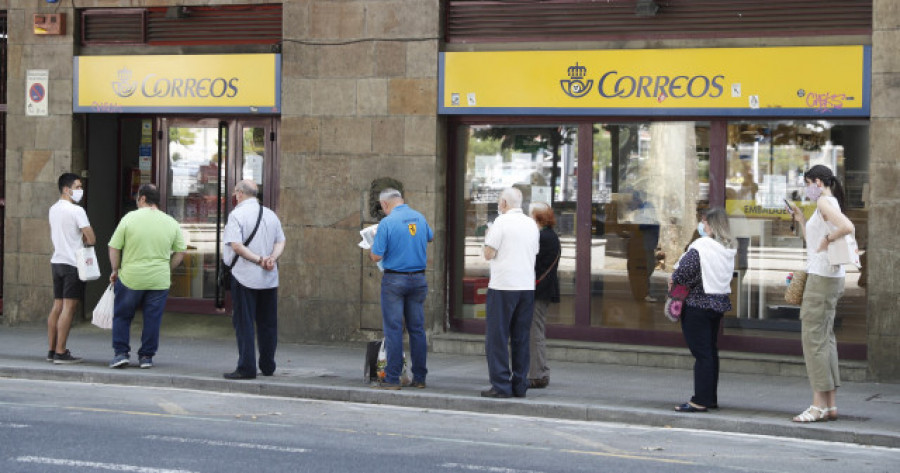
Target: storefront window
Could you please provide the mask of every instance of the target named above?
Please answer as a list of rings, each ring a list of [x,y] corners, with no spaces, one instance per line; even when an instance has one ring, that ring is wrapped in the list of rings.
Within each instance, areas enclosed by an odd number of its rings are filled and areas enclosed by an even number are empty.
[[[563,247],[558,272],[561,289],[561,304],[551,304],[548,324],[574,324],[575,223],[577,180],[577,127],[561,125],[533,126],[464,126],[460,133],[460,157],[464,157],[463,207],[464,223],[463,299],[460,317],[464,319],[484,319],[486,293],[489,275],[489,265],[482,255],[482,246],[488,226],[498,215],[497,205],[500,192],[506,187],[516,187],[523,192],[523,210],[527,212],[530,202],[545,202],[551,204],[557,219],[557,230]]]
[[[794,338],[800,329],[799,308],[783,301],[786,277],[794,270],[805,268],[805,247],[799,229],[792,227],[785,200],[801,207],[808,219],[816,207],[805,198],[803,174],[812,166],[822,164],[832,169],[844,185],[846,213],[856,227],[856,238],[862,251],[867,246],[868,132],[868,124],[857,122],[797,120],[773,122],[735,122],[727,127],[726,207],[731,217],[732,230],[746,248],[746,264],[739,265],[736,316],[725,319],[725,334]],[[862,272],[848,266],[844,294],[838,305],[835,332],[842,342],[864,343],[866,336],[865,260]]]
[[[661,315],[672,267],[691,240],[698,221],[698,211],[708,206],[709,172],[709,124],[686,122],[654,122],[643,123],[595,124],[593,136],[591,278],[591,325],[612,328],[651,330],[679,330]]]

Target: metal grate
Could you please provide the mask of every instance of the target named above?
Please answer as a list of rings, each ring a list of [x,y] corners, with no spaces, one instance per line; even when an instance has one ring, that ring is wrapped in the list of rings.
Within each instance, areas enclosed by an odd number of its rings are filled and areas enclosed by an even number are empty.
[[[507,0],[503,1],[463,0],[448,0],[445,21],[446,41],[452,43],[645,39],[844,35],[851,34],[872,34],[872,0],[655,0],[659,11],[653,16],[639,16],[636,12],[637,0]]]
[[[145,42],[145,9],[99,9],[83,11],[81,16],[82,24],[82,43],[86,45],[95,44],[141,44]]]
[[[268,5],[187,6],[159,7],[144,9],[90,9],[81,11],[82,27],[81,42],[85,45],[121,44],[174,45],[251,44],[278,44],[282,38],[282,5]]]

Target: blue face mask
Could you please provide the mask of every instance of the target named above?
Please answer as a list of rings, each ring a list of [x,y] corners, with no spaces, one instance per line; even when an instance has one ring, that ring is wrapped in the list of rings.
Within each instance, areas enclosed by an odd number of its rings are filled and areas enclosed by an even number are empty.
[[[697,230],[701,237],[707,237],[708,235],[705,230],[704,225],[702,221],[698,223],[698,225]]]

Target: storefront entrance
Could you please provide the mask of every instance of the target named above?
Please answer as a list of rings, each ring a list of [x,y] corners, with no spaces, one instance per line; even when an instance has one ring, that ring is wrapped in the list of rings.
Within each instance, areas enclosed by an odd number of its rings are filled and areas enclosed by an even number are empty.
[[[252,179],[259,186],[261,202],[272,208],[277,201],[277,154],[278,118],[245,117],[203,118],[94,115],[88,117],[88,141],[90,174],[87,209],[101,245],[108,240],[122,216],[135,208],[135,194],[142,183],[154,183],[160,188],[162,210],[173,216],[181,225],[188,249],[183,264],[174,270],[167,310],[212,314],[228,305],[227,294],[216,284],[222,232],[233,204],[229,197],[236,182],[243,179]],[[115,188],[96,185],[116,182]]]
[[[179,303],[192,306],[201,301],[200,310],[210,300],[215,301],[218,308],[224,307],[225,293],[216,283],[221,247],[221,234],[232,206],[231,190],[239,180],[250,179],[257,183],[261,203],[270,206],[278,200],[274,194],[279,186],[272,182],[275,175],[275,119],[208,119],[160,118],[159,129],[163,137],[169,137],[157,154],[166,179],[159,179],[164,209],[180,223],[188,246],[188,251],[183,265],[174,271],[170,297],[174,298],[173,307]],[[193,302],[178,301],[179,297]]]

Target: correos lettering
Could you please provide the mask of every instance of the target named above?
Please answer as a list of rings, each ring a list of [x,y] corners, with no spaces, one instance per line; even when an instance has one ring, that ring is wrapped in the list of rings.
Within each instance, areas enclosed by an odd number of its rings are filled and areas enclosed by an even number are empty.
[[[686,97],[697,98],[705,97],[716,98],[722,95],[724,91],[723,82],[725,78],[722,74],[711,77],[700,75],[691,77],[687,76],[639,76],[619,75],[618,71],[608,71],[601,76],[597,89],[599,94],[605,98],[622,98],[639,97],[655,98],[664,95],[677,99]]]
[[[169,97],[222,98],[220,97],[233,98],[238,94],[238,78],[234,77],[230,79],[220,78],[169,78],[159,77],[155,74],[149,74],[144,79],[141,86],[142,95],[149,98],[158,97],[162,98]]]

